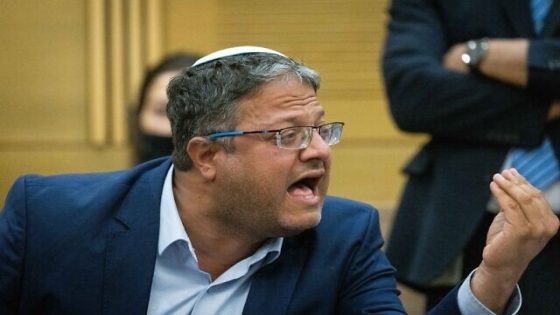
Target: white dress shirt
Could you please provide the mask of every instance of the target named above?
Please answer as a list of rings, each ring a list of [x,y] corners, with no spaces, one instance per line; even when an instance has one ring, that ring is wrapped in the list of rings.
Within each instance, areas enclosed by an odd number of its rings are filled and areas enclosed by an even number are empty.
[[[251,256],[246,258],[232,266],[212,282],[211,275],[199,268],[196,253],[181,222],[173,195],[172,184],[173,165],[170,167],[165,180],[161,199],[160,212],[160,225],[158,247],[158,251],[148,307],[148,314],[235,315],[241,315],[251,286],[251,276],[263,266],[272,262],[280,255],[283,238],[271,239],[262,246]]]

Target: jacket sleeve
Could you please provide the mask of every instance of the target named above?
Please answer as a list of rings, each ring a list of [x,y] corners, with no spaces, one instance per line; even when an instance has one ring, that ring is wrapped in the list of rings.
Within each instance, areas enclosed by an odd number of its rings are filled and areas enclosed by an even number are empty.
[[[560,101],[560,36],[553,38],[549,38],[539,39],[531,41],[529,48],[528,66],[529,68],[529,79],[528,86],[532,93],[539,95],[545,98],[551,98]]]
[[[0,215],[0,314],[16,314],[19,307],[22,277],[23,259],[25,248],[25,231],[26,227],[25,208],[26,201],[25,190],[25,178],[20,178],[15,183],[9,192],[3,209]]]
[[[446,33],[442,20],[442,9],[428,0],[394,0],[390,9],[390,20],[382,63],[386,89],[392,115],[398,127],[405,131],[427,133],[435,136],[459,140],[511,144],[526,144],[533,145],[542,139],[547,110],[550,104],[536,101],[527,90],[509,85],[475,74],[463,74],[447,70],[442,66],[442,59],[447,50],[454,44],[468,40],[469,29],[462,36]]]

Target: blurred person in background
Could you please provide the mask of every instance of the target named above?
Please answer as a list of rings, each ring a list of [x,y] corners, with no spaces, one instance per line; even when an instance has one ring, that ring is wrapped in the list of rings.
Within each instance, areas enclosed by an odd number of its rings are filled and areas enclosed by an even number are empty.
[[[388,242],[387,255],[396,268],[398,280],[427,294],[427,309],[434,305],[476,265],[486,246],[486,231],[499,208],[487,189],[487,183],[493,174],[505,168],[514,167],[544,194],[556,213],[560,212],[560,186],[557,160],[560,152],[560,0],[487,1],[483,0],[461,1],[393,0],[390,10],[391,17],[383,59],[383,69],[390,109],[397,126],[404,131],[427,134],[431,137],[404,169],[408,178]],[[524,302],[521,314],[560,315],[560,304],[556,302],[560,287],[560,239],[557,234],[532,262],[520,282]]]
[[[138,105],[132,109],[131,120],[131,135],[133,147],[133,164],[138,164],[159,157],[170,155],[173,149],[173,145],[171,135],[171,127],[166,112],[166,108],[168,101],[166,90],[168,84],[171,78],[178,74],[181,70],[191,66],[200,56],[194,54],[181,52],[166,57],[153,67],[146,72],[140,91],[138,99]]]

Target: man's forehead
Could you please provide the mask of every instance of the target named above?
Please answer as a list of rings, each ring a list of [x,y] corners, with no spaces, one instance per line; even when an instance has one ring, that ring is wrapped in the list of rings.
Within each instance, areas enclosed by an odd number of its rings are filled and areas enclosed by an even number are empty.
[[[288,75],[279,77],[269,82],[263,84],[252,93],[247,94],[242,98],[241,102],[250,104],[250,107],[267,107],[267,105],[277,107],[293,107],[313,105],[320,105],[319,99],[317,94],[313,87],[307,84],[297,77]]]
[[[242,106],[242,120],[251,125],[266,128],[277,128],[286,127],[292,125],[312,125],[323,120],[325,113],[324,109],[317,97],[313,96],[305,99],[295,99],[292,101],[282,101],[278,103],[274,102],[270,104],[266,104],[261,102],[255,101],[247,103]]]

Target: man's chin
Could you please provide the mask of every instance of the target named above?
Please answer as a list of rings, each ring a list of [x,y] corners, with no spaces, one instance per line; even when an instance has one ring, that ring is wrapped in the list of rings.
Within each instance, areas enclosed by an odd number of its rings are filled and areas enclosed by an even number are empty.
[[[297,222],[296,220],[285,222],[281,225],[281,230],[278,237],[284,237],[296,235],[315,227],[320,223],[321,219],[321,212],[322,211],[318,210],[313,213],[309,213],[303,218],[298,218]]]

